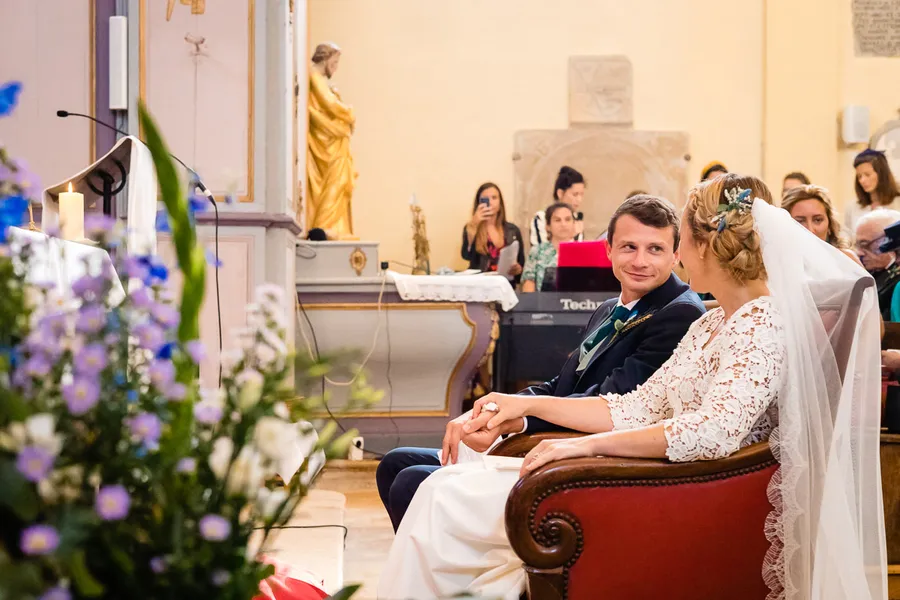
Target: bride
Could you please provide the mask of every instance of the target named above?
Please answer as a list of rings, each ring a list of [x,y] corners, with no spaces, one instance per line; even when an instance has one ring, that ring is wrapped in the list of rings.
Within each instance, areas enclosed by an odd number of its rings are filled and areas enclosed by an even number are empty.
[[[533,415],[594,435],[542,443],[526,456],[518,472],[493,467],[487,458],[438,469],[422,484],[398,530],[377,593],[382,600],[446,597],[462,592],[516,600],[524,589],[523,564],[510,548],[505,529],[505,501],[517,479],[552,461],[582,456],[665,457],[675,462],[722,458],[749,444],[768,438],[781,465],[768,490],[775,506],[766,528],[772,546],[760,571],[772,592],[768,598],[887,598],[886,561],[878,447],[880,420],[878,316],[871,289],[866,291],[859,314],[843,382],[817,304],[846,308],[854,283],[866,274],[852,261],[796,224],[786,212],[750,198],[750,188],[764,184],[755,178],[731,174],[693,187],[682,219],[680,255],[695,291],[713,293],[721,305],[694,323],[667,363],[649,380],[630,394],[571,399],[491,394],[477,402],[467,429],[494,428],[506,420]]]

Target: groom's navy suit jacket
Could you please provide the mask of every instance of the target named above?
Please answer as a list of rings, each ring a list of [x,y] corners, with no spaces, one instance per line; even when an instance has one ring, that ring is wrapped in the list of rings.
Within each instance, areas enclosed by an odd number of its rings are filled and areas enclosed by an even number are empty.
[[[637,313],[614,335],[609,337],[594,354],[584,371],[576,372],[580,359],[580,347],[571,355],[558,376],[550,381],[521,390],[518,394],[564,397],[598,396],[609,393],[620,394],[630,392],[643,383],[668,359],[692,323],[706,311],[698,295],[673,273],[666,282],[640,299],[634,309]],[[612,299],[605,302],[596,310],[583,334],[582,341],[599,327],[615,308],[618,299]],[[531,433],[564,429],[556,425],[534,417],[528,417],[526,432]]]

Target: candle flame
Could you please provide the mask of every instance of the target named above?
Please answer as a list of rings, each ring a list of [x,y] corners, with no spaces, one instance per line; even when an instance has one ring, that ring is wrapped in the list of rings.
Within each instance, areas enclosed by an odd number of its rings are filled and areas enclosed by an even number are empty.
[[[73,186],[71,182],[69,182],[68,187],[68,192],[71,193],[73,192]]]

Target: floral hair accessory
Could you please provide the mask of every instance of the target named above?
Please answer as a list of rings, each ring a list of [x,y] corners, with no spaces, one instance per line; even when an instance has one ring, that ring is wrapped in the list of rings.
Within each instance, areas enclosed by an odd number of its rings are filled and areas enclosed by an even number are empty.
[[[736,211],[740,214],[749,212],[752,208],[753,200],[750,198],[751,190],[742,188],[734,188],[725,190],[724,194],[728,204],[719,204],[717,208],[717,214],[713,219],[713,223],[717,223],[717,230],[720,234],[727,226],[727,214],[732,211]]]

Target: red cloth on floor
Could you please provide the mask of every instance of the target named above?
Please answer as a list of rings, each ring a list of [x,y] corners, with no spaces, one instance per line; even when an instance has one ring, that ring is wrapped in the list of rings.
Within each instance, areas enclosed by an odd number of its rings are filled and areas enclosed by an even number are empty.
[[[322,600],[328,597],[328,593],[319,587],[297,577],[302,577],[299,572],[294,570],[291,566],[266,556],[264,561],[275,566],[275,574],[260,582],[260,595],[256,596],[253,600]]]

